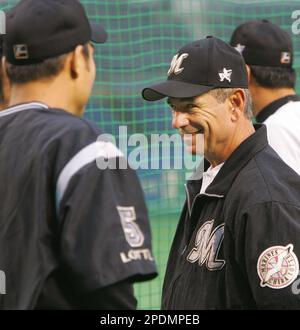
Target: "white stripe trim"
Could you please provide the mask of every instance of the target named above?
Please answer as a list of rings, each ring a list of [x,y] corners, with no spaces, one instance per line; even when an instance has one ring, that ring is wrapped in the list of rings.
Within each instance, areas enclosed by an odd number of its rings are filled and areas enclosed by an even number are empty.
[[[0,117],[6,116],[14,113],[26,110],[41,108],[47,109],[49,108],[45,105],[41,103],[37,102],[31,102],[33,103],[23,104],[4,110],[0,111]]]
[[[224,195],[210,194],[206,193],[202,193],[202,195],[207,195],[205,196],[211,197],[224,198]]]
[[[190,205],[190,197],[187,185],[185,184],[184,183],[187,198],[187,202],[189,214],[191,215],[191,212],[193,208],[195,201],[199,196],[203,196],[204,195],[209,197],[224,198],[224,195],[211,194],[205,193],[198,193],[194,198],[192,205]]]
[[[86,165],[94,161],[99,157],[103,157],[107,159],[120,157],[124,157],[123,153],[114,145],[111,142],[97,141],[85,147],[78,152],[65,166],[62,170],[57,181],[56,190],[56,209],[58,214],[60,203],[67,188],[70,181],[75,174]]]

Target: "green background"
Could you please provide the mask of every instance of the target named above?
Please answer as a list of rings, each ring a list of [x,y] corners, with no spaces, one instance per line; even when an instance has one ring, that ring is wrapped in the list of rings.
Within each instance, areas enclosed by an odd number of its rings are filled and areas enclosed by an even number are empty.
[[[189,42],[211,34],[229,42],[231,33],[237,25],[247,20],[266,18],[278,24],[293,36],[295,54],[294,67],[298,70],[297,90],[300,86],[300,35],[292,35],[291,27],[294,21],[291,17],[293,10],[300,10],[300,1],[255,1],[203,0],[98,0],[92,1],[82,1],[90,19],[102,23],[109,35],[108,43],[96,47],[97,80],[86,113],[86,117],[95,121],[106,132],[117,136],[119,125],[128,125],[128,134],[143,133],[148,136],[152,133],[174,133],[171,127],[170,112],[164,102],[147,103],[141,99],[140,92],[147,85],[164,80],[172,58],[180,47]],[[139,309],[160,309],[161,289],[168,253],[184,199],[184,172],[177,170],[144,170],[138,171],[145,193],[150,215],[153,238],[153,249],[160,273],[159,277],[153,281],[136,285],[135,290],[139,303]],[[6,10],[18,1],[0,1],[1,9]]]

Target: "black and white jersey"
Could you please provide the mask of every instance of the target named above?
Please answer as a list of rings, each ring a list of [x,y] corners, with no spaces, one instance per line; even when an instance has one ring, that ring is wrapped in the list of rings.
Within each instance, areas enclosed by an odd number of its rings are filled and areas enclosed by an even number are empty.
[[[266,128],[262,125],[258,130],[241,144],[225,162],[216,176],[204,193],[200,192],[202,180],[187,181],[187,200],[182,213],[170,254],[164,283],[162,304],[164,309],[300,309],[299,283],[300,231],[300,177],[283,162],[267,142]]]
[[[86,293],[107,288],[117,283],[141,281],[154,277],[157,273],[151,249],[151,238],[147,213],[142,190],[135,172],[129,168],[101,169],[97,165],[98,160],[122,160],[122,154],[112,143],[97,140],[100,132],[93,123],[58,109],[49,108],[42,103],[31,103],[15,106],[0,112],[0,252],[0,271],[3,276],[0,297],[0,309],[35,309],[42,297],[44,307],[61,308],[79,308],[74,301]],[[51,296],[60,297],[59,301],[66,301],[67,306],[56,305]]]
[[[288,165],[296,172],[300,175],[300,136],[299,132],[300,120],[300,97],[297,95],[289,95],[273,102],[268,105],[257,115],[256,120],[266,125],[267,127],[267,133],[268,141],[271,146],[285,162]]]

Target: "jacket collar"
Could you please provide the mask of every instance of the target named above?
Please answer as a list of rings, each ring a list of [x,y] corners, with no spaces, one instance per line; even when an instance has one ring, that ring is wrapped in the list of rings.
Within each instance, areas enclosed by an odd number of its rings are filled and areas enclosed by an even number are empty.
[[[214,180],[206,190],[205,195],[215,197],[221,198],[225,196],[228,191],[231,187],[233,182],[238,174],[255,155],[262,150],[268,145],[266,127],[260,124],[255,125],[256,132],[249,137],[244,141],[238,147],[225,162],[221,169],[217,175]],[[199,195],[200,190],[202,182],[202,179],[198,180],[189,180],[186,185],[187,191],[189,208],[191,209],[190,201],[191,203],[194,196]],[[199,167],[203,168],[203,164]]]
[[[300,101],[300,96],[296,95],[289,95],[285,97],[283,97],[274,101],[261,110],[257,116],[256,115],[256,119],[257,123],[262,123],[267,120],[267,118],[274,114],[278,109],[289,102],[294,101]]]
[[[29,102],[31,103],[26,103],[15,105],[0,111],[0,117],[2,117],[19,112],[26,110],[39,109],[48,109],[48,106],[42,103],[38,102]]]

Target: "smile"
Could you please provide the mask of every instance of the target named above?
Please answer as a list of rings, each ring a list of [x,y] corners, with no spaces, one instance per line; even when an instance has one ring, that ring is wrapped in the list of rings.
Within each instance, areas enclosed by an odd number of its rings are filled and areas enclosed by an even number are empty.
[[[198,134],[204,134],[204,129],[202,126],[201,128],[195,131],[189,132],[191,131],[186,131],[183,129],[179,129],[180,134],[182,135],[193,134],[191,135]]]
[[[204,129],[202,128],[197,131],[191,134],[203,134],[204,133]]]
[[[202,126],[201,128],[196,131],[192,132],[187,133],[189,134],[203,134],[204,132],[204,130]]]

